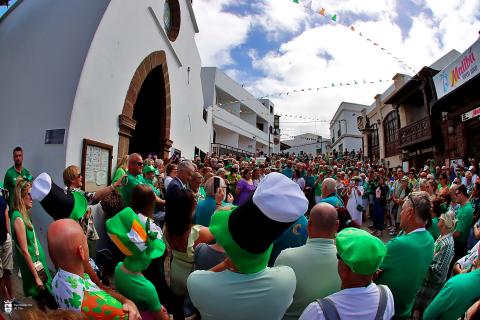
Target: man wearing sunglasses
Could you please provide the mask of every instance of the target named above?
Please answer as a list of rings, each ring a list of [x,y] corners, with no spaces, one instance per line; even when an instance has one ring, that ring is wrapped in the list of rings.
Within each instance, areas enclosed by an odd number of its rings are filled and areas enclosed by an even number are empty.
[[[141,155],[137,153],[134,153],[129,156],[127,172],[126,181],[122,182],[123,186],[121,187],[119,191],[125,206],[131,207],[132,193],[135,186],[139,184],[147,184],[142,174],[143,166],[143,160]],[[160,205],[164,205],[165,201],[156,196],[156,202]]]
[[[434,247],[434,242],[432,237],[429,232],[425,229],[427,222],[431,220],[431,202],[428,193],[424,192],[412,192],[405,199],[400,215],[400,227],[404,233],[400,236],[394,238],[387,243],[387,254],[383,262],[379,267],[380,271],[375,282],[378,284],[383,284],[388,286],[392,292],[395,300],[395,319],[406,319],[410,317],[416,294],[426,275],[433,257]]]

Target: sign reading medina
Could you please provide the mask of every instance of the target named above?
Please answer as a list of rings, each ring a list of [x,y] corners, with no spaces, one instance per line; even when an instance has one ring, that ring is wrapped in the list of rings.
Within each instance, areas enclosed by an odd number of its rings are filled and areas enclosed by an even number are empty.
[[[439,99],[453,91],[479,74],[480,70],[480,39],[479,39],[452,63],[442,70],[433,78],[438,99]]]

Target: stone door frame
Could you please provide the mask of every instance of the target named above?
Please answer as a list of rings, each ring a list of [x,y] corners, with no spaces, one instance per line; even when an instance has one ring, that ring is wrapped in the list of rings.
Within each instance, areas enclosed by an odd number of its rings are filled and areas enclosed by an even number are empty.
[[[122,112],[119,116],[119,139],[117,160],[121,159],[123,156],[128,154],[130,139],[136,126],[136,122],[133,118],[134,107],[139,93],[145,79],[154,68],[161,66],[163,72],[165,99],[165,107],[161,111],[161,117],[159,125],[159,130],[161,146],[160,150],[161,154],[157,154],[160,159],[167,159],[173,142],[170,139],[171,115],[171,102],[169,76],[165,52],[163,51],[155,51],[148,55],[139,66],[133,76],[129,86],[123,107]]]

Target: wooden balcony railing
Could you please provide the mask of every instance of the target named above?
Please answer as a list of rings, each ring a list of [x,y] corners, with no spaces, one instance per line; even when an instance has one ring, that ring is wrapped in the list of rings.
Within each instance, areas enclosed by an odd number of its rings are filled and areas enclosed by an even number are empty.
[[[431,130],[431,126],[429,117],[428,116],[424,118],[407,126],[400,129],[400,147],[404,147],[408,146],[424,141],[431,139],[432,135]]]

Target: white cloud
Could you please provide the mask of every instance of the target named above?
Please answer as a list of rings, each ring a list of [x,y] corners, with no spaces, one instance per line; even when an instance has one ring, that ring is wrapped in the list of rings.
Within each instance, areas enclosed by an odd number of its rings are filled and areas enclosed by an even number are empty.
[[[201,57],[203,66],[216,66],[220,67],[232,64],[234,62],[231,56],[231,50],[245,42],[251,27],[252,16],[239,16],[229,12],[225,12],[223,8],[236,2],[232,0],[195,0],[193,4],[200,31],[196,36],[197,43]]]
[[[390,79],[397,73],[413,74],[406,66],[399,63],[379,48],[384,47],[417,71],[429,65],[452,49],[463,51],[477,39],[480,22],[477,18],[480,8],[480,0],[455,1],[451,0],[413,0],[417,5],[424,6],[433,12],[432,17],[422,12],[412,16],[412,26],[403,39],[401,27],[394,22],[397,17],[405,13],[396,11],[396,0],[347,1],[327,0],[313,0],[313,8],[317,12],[320,7],[325,7],[328,16],[336,12],[339,24],[354,13],[363,17],[370,17],[369,21],[353,21],[356,32],[330,22],[328,17],[306,12],[290,0],[265,0],[258,3],[249,26],[259,28],[265,33],[266,41],[281,40],[277,48],[266,53],[254,47],[246,49],[254,68],[264,76],[252,80],[245,71],[229,71],[230,76],[247,83],[247,89],[257,96],[279,92],[313,88],[305,93],[272,97],[278,113],[286,113],[329,120],[333,115],[341,102],[345,101],[371,105],[374,100],[374,96],[385,91],[392,82],[315,90],[339,82]],[[302,121],[302,119],[283,117],[281,121],[284,132],[291,134],[313,132],[329,137],[328,123],[284,123]],[[233,46],[228,40],[224,47],[227,54]],[[221,53],[211,57],[222,61]],[[214,11],[221,15],[221,4]],[[357,32],[362,32],[366,37],[360,37]],[[374,41],[368,43],[367,36]],[[229,1],[219,0],[222,4]]]

